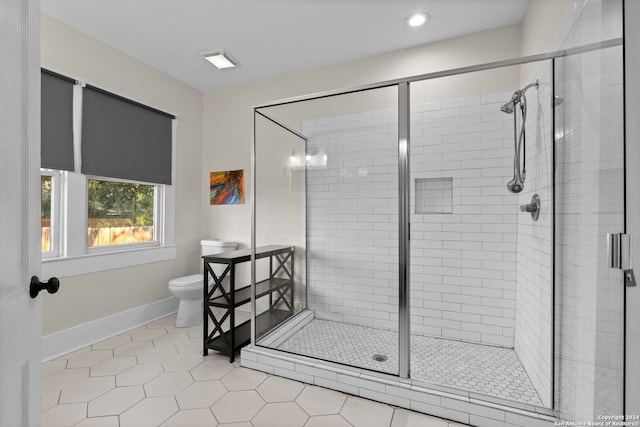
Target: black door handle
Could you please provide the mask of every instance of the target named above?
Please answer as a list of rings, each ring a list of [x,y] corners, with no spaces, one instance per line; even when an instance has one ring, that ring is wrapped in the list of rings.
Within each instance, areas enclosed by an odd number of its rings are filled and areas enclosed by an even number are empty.
[[[36,298],[40,291],[47,289],[48,293],[53,294],[57,292],[59,288],[60,284],[59,279],[55,277],[50,278],[46,283],[41,282],[37,276],[32,276],[30,283],[29,291],[31,298]]]

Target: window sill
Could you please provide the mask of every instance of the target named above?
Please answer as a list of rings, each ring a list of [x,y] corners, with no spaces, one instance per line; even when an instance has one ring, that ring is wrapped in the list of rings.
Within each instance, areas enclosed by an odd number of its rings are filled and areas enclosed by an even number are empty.
[[[173,259],[176,257],[176,245],[166,245],[160,247],[140,248],[114,252],[97,253],[74,257],[50,258],[42,260],[42,271],[41,275],[44,277],[66,277],[134,266]]]

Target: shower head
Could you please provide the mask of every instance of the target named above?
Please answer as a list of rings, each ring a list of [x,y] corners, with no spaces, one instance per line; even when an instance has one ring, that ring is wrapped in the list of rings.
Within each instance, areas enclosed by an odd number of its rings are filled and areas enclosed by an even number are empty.
[[[514,110],[516,104],[519,102],[522,95],[522,91],[518,90],[516,90],[509,101],[501,106],[500,109],[503,112],[507,114],[512,114]]]
[[[507,114],[512,114],[514,110],[514,106],[515,104],[511,101],[509,101],[501,106],[500,109],[503,112]]]

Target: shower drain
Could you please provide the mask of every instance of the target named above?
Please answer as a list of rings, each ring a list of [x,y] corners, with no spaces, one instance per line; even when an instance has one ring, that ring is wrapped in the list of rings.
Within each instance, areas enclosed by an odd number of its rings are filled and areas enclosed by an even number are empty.
[[[374,354],[372,358],[374,361],[379,362],[384,362],[388,360],[388,357],[384,355],[378,354]]]

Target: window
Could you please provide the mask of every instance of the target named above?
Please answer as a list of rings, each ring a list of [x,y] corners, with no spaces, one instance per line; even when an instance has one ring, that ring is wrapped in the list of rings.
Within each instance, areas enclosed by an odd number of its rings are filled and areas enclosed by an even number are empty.
[[[61,172],[53,170],[41,169],[41,185],[40,189],[41,195],[41,249],[43,258],[50,258],[59,256],[60,238],[60,182]]]
[[[106,180],[88,179],[87,228],[87,244],[88,248],[118,245],[131,245],[152,242],[156,242],[155,221],[155,201],[156,186],[152,185]]]
[[[174,233],[175,189],[172,180],[175,158],[175,117],[139,103],[51,72],[43,70],[42,77],[41,203],[41,233],[44,276],[68,276],[131,266],[175,258]]]
[[[45,175],[41,177],[41,246],[43,255],[44,255],[51,251],[52,246],[51,227],[51,192],[52,177]]]

